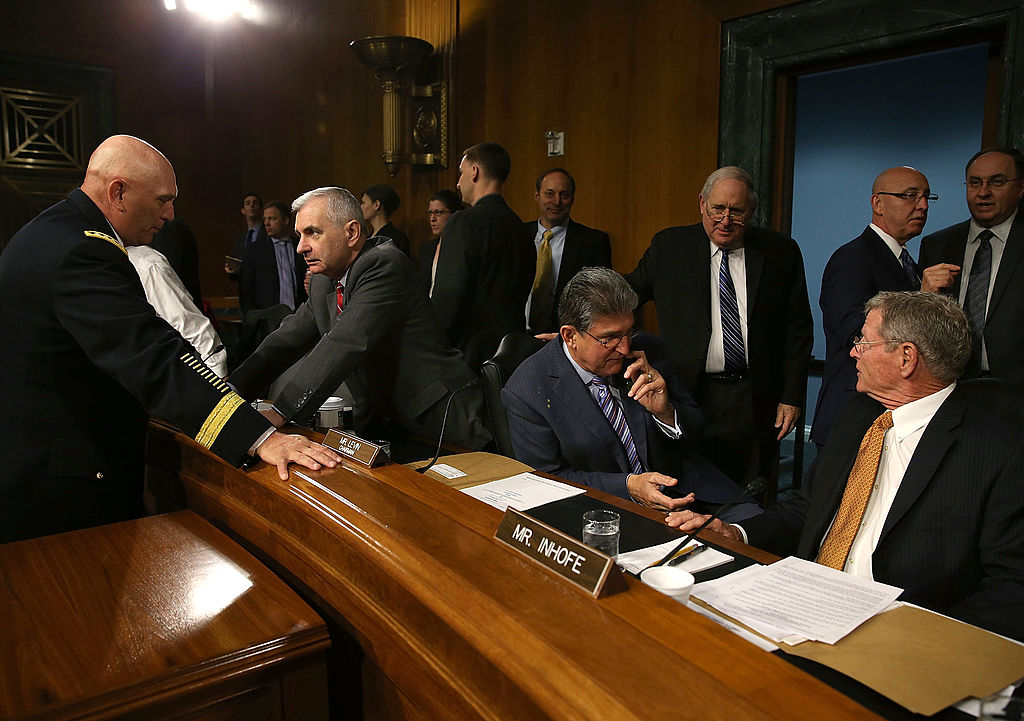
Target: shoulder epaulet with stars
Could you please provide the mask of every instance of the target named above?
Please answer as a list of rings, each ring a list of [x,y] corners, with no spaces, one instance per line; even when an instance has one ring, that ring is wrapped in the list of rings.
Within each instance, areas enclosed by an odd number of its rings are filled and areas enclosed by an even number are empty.
[[[91,238],[95,238],[104,240],[110,243],[119,249],[127,255],[127,252],[123,245],[119,240],[112,236],[102,232],[93,230],[85,230],[84,235]]]

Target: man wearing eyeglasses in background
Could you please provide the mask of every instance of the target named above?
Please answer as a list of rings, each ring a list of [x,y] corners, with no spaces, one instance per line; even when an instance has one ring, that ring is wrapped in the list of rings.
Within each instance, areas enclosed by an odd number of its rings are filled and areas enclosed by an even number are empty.
[[[795,241],[778,233],[751,225],[758,198],[750,174],[737,166],[725,166],[709,175],[698,198],[702,222],[690,226],[669,228],[658,232],[634,271],[625,277],[639,295],[640,304],[655,299],[660,332],[666,343],[674,368],[704,409],[705,427],[701,451],[735,482],[745,483],[760,475],[768,480],[767,500],[772,500],[778,476],[778,442],[794,428],[800,415],[813,332],[801,253]]]
[[[938,264],[932,275],[926,272],[923,290],[941,291],[957,300],[969,318],[974,336],[974,345],[966,376],[993,376],[1024,384],[1024,334],[1020,331],[1024,320],[1024,221],[1018,211],[1024,194],[1024,153],[1013,147],[992,147],[981,150],[971,158],[966,167],[966,197],[971,219],[932,234],[921,240],[920,261],[922,266]]]
[[[650,334],[635,335],[633,327],[637,296],[619,274],[604,267],[587,267],[568,281],[559,303],[560,334],[519,366],[501,391],[515,457],[533,467],[662,510],[676,510],[689,506],[709,512],[739,492],[739,488],[694,451],[702,422],[700,410],[689,395],[658,370],[664,359],[664,346]],[[736,519],[757,515],[761,509],[751,501],[734,506],[725,516]]]
[[[825,365],[810,438],[822,450],[843,407],[856,393],[856,362],[850,355],[853,339],[859,332],[863,319],[864,304],[879,291],[908,291],[921,289],[921,274],[905,246],[909,240],[920,235],[926,223],[930,201],[939,199],[930,190],[927,178],[915,169],[905,166],[886,169],[874,179],[870,201],[872,212],[871,223],[860,236],[838,248],[827,263],[822,279],[819,303],[821,307],[826,345]]]

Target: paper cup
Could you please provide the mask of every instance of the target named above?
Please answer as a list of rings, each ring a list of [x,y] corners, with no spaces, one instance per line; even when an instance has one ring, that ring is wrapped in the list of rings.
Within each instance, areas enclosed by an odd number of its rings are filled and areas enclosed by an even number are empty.
[[[694,583],[694,577],[691,573],[675,567],[665,566],[657,566],[642,570],[640,578],[643,583],[685,604],[688,599]]]

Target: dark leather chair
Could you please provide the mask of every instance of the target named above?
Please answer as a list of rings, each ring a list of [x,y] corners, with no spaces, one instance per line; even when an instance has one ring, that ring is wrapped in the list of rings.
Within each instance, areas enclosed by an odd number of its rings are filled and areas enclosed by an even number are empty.
[[[481,370],[485,399],[497,452],[508,457],[514,457],[506,413],[501,401],[501,390],[508,379],[522,361],[543,347],[544,342],[527,333],[510,333],[503,338],[494,356],[483,363]]]

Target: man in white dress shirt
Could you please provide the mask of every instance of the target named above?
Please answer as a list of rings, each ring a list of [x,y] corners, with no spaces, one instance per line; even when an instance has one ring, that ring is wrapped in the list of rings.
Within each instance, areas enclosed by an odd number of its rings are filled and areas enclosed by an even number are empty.
[[[857,575],[905,589],[900,598],[1015,638],[1024,639],[1024,476],[1024,434],[1019,426],[993,414],[995,404],[982,381],[958,383],[971,351],[971,332],[966,316],[956,304],[941,295],[919,292],[881,292],[866,304],[867,316],[850,354],[856,359],[859,395],[848,404],[822,454],[818,456],[803,489],[739,526],[712,521],[711,529],[781,554],[791,553]],[[667,522],[684,530],[695,528],[706,518],[688,511],[668,514]],[[1019,404],[1021,399],[1008,392],[1007,405]]]
[[[149,246],[127,246],[128,256],[139,275],[147,299],[159,316],[165,320],[194,347],[202,361],[215,373],[222,378],[227,375],[227,354],[220,338],[209,319],[196,306],[190,294],[163,254]]]

